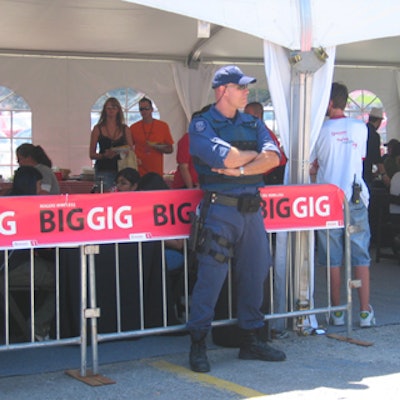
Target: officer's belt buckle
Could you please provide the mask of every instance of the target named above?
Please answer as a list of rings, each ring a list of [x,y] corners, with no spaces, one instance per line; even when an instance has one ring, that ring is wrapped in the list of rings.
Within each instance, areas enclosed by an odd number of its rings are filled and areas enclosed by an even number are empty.
[[[210,203],[215,204],[221,204],[221,205],[237,207],[238,205],[239,199],[235,197],[224,195],[214,192],[210,192],[209,197],[209,199]]]

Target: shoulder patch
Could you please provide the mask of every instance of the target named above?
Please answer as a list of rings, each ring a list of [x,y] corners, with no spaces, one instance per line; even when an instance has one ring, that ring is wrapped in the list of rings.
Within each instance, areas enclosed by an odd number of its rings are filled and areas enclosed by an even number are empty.
[[[198,132],[202,132],[206,129],[206,125],[204,121],[202,120],[200,120],[195,122],[195,131]]]

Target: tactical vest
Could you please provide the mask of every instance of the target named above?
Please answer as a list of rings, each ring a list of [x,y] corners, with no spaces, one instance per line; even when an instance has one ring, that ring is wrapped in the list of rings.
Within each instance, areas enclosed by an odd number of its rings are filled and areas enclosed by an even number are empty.
[[[228,120],[214,120],[209,111],[201,115],[201,116],[208,121],[215,131],[218,137],[229,143],[240,150],[251,150],[258,151],[257,144],[257,125],[255,120],[244,121],[239,125],[230,124]],[[209,166],[196,157],[193,157],[194,164],[199,176],[199,181],[201,185],[202,189],[211,190],[231,190],[245,185],[250,186],[261,186],[263,183],[262,174],[235,177],[223,175],[213,172]]]

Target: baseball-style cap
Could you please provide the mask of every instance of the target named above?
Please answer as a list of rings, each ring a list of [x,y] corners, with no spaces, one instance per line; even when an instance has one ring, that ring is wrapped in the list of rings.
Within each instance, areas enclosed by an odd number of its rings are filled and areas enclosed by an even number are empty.
[[[381,119],[383,119],[383,112],[382,108],[379,108],[373,107],[370,112],[369,115],[369,116]]]
[[[214,89],[220,86],[225,85],[230,83],[242,85],[245,85],[256,82],[256,78],[247,76],[235,65],[229,65],[220,68],[216,72],[213,79],[212,84],[212,88]]]

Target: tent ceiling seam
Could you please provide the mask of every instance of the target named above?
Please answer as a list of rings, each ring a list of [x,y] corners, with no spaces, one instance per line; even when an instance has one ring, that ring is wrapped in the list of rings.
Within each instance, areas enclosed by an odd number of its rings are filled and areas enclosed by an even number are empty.
[[[11,51],[7,49],[0,49],[0,56],[7,56],[41,58],[70,59],[96,59],[107,60],[130,61],[144,61],[163,62],[174,61],[185,62],[185,57],[179,56],[164,55],[160,54],[156,56],[142,54],[108,53],[107,54],[101,53],[60,52],[58,51],[53,52],[51,51],[37,51],[25,50]]]
[[[212,40],[223,28],[222,26],[217,25],[211,29],[210,36],[209,38],[204,38],[197,41],[188,55],[186,63],[189,68],[196,68],[198,65],[200,61],[201,57],[201,52],[202,48]]]
[[[84,59],[88,60],[92,59],[118,61],[145,62],[149,61],[156,62],[178,62],[185,63],[188,61],[184,57],[167,55],[159,55],[155,56],[139,54],[125,54],[115,53],[111,54],[93,53],[83,53],[65,52],[55,51],[56,52],[47,51],[49,52],[25,50],[12,51],[8,49],[0,49],[0,56],[17,57],[47,58],[62,59]],[[217,65],[229,63],[234,63],[242,65],[264,65],[264,58],[242,57],[209,57],[205,56],[201,58],[201,63],[208,64],[213,64]],[[340,60],[336,60],[335,65],[336,68],[390,69],[395,70],[400,69],[400,63],[374,63],[374,64],[363,62]]]

